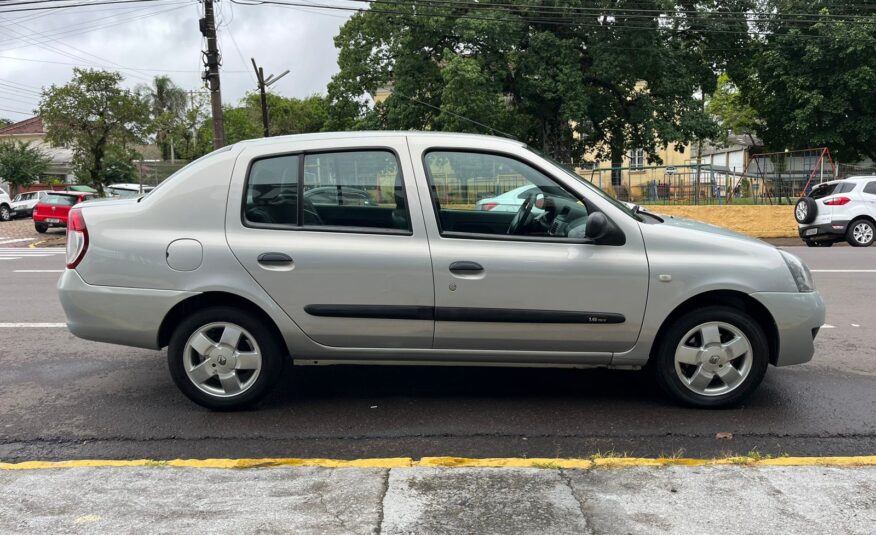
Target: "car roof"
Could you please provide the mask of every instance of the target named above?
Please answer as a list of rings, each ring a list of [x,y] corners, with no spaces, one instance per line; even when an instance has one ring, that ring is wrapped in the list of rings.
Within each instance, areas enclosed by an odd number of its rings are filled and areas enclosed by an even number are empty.
[[[249,146],[253,145],[272,144],[282,140],[295,141],[312,141],[346,139],[366,139],[393,136],[402,136],[416,138],[443,138],[466,139],[486,141],[500,141],[519,146],[526,146],[523,142],[511,138],[477,134],[445,132],[417,131],[363,131],[341,132],[326,132],[280,136],[247,140],[238,143]]]
[[[864,176],[853,176],[842,179],[845,181],[856,181],[854,182],[863,181],[867,181],[876,179],[876,175],[868,175]]]

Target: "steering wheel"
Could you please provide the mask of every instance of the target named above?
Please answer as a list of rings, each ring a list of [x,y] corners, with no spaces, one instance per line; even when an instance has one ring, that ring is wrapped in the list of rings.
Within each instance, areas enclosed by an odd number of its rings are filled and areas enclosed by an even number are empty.
[[[525,225],[528,220],[536,201],[539,191],[536,189],[530,193],[521,205],[516,214],[510,223],[506,234],[510,235],[514,235],[518,234],[519,230]]]

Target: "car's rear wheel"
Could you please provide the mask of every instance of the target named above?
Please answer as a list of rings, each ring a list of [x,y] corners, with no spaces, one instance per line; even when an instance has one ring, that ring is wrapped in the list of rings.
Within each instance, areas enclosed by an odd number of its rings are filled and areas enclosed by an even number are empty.
[[[872,245],[874,241],[874,235],[876,235],[876,230],[873,223],[865,219],[860,219],[852,221],[848,228],[846,238],[848,243],[853,246],[860,247],[868,247]]]
[[[809,247],[830,247],[834,245],[834,241],[816,241],[809,239],[805,239],[804,242]]]
[[[12,215],[10,207],[6,205],[2,205],[0,208],[0,221],[4,221],[4,222],[12,220]]]
[[[39,233],[46,233],[48,229],[48,225],[39,223],[35,223],[35,230]]]
[[[765,334],[753,318],[738,309],[720,306],[710,306],[689,312],[676,320],[662,336],[650,365],[661,388],[676,400],[688,405],[707,408],[721,408],[735,405],[744,400],[760,383],[765,375],[769,360],[768,346]]]
[[[194,402],[211,409],[226,411],[248,408],[262,399],[274,386],[282,373],[285,361],[285,351],[274,333],[255,317],[238,309],[229,307],[214,307],[199,311],[181,322],[171,337],[168,348],[168,364],[173,380],[181,391]]]

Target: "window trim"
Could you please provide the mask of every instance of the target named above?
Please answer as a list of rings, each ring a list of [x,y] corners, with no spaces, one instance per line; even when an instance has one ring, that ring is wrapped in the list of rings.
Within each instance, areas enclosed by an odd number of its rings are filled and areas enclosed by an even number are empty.
[[[398,153],[394,148],[386,146],[356,146],[358,147],[326,148],[291,151],[268,154],[254,157],[248,162],[243,186],[240,211],[241,223],[245,228],[291,231],[307,231],[402,236],[413,236],[413,224],[410,212],[410,200],[405,182],[405,174],[401,164],[401,159]],[[401,184],[405,202],[405,210],[409,228],[405,229],[328,225],[303,225],[304,202],[297,202],[296,211],[296,221],[295,225],[251,222],[246,217],[247,193],[252,173],[253,166],[259,161],[268,159],[293,156],[298,156],[298,179],[296,184],[300,201],[304,193],[304,163],[307,156],[317,154],[347,153],[345,152],[384,152],[392,154],[395,160],[402,179]]]
[[[423,167],[426,177],[429,196],[440,237],[444,239],[463,239],[486,240],[509,242],[546,243],[556,243],[594,245],[592,241],[585,239],[509,235],[459,232],[455,231],[445,231],[442,227],[439,207],[436,201],[436,193],[433,188],[434,182],[426,159],[428,155],[434,152],[451,152],[481,154],[503,157],[514,160],[537,171],[552,181],[573,197],[584,204],[588,210],[588,214],[601,211],[575,191],[570,191],[567,185],[558,180],[553,174],[547,172],[541,167],[519,156],[495,150],[485,149],[435,146],[424,150],[421,157]]]

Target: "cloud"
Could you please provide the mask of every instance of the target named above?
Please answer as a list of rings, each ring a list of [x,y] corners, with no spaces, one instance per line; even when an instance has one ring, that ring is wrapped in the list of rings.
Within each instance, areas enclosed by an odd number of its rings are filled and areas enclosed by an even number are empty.
[[[122,72],[127,87],[147,82],[156,74],[168,74],[179,85],[188,90],[204,90],[200,77],[202,40],[198,27],[202,6],[189,0],[162,0],[130,5],[0,14],[0,117],[20,119],[26,116],[2,110],[31,111],[37,104],[38,96],[28,90],[66,82],[71,78],[73,66],[102,67]],[[273,92],[286,96],[301,97],[324,92],[326,84],[337,70],[337,53],[332,40],[350,13],[264,5],[244,6],[224,0],[216,4],[222,62],[222,83],[223,103],[236,104],[247,91],[256,89],[250,57],[254,57],[267,75],[288,69],[292,72],[272,87]],[[24,87],[21,92],[10,88],[10,84]]]

